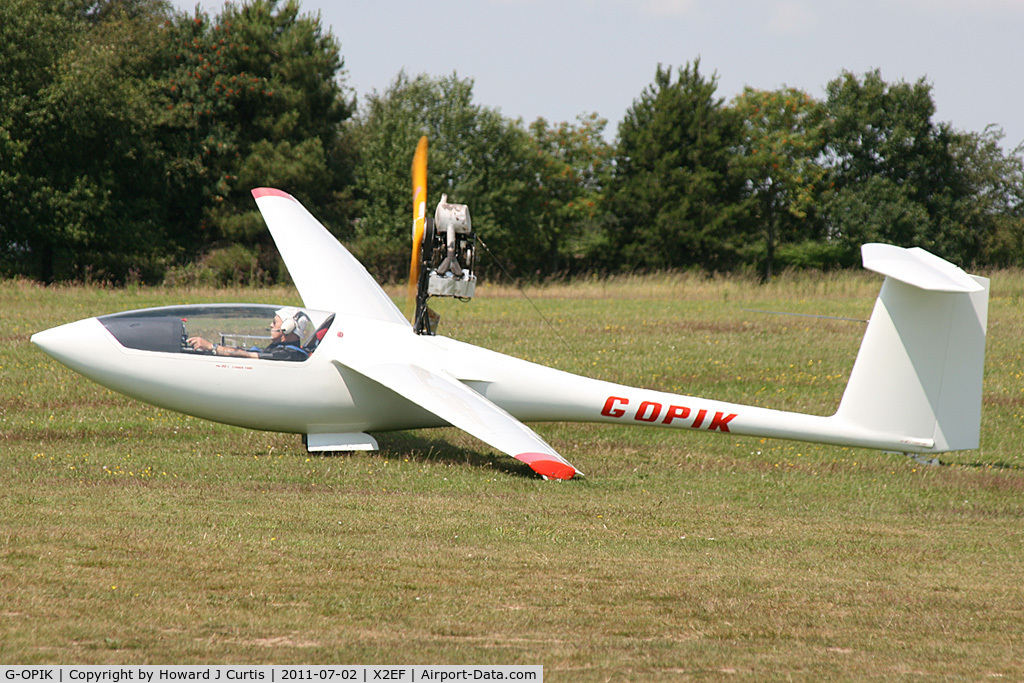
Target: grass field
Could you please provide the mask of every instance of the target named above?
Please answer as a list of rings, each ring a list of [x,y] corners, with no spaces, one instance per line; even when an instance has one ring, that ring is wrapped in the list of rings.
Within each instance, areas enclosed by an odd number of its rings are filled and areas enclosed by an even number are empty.
[[[606,425],[542,424],[536,430],[589,476],[572,482],[540,481],[525,466],[452,429],[380,434],[381,452],[311,458],[297,436],[238,430],[142,405],[92,384],[30,347],[29,334],[64,322],[112,311],[182,302],[237,301],[299,303],[293,290],[114,289],[0,284],[0,663],[170,663],[543,664],[547,680],[758,679],[1023,679],[1024,668],[1024,274],[994,273],[980,450],[943,455],[945,466],[923,466],[901,455],[786,442]],[[532,360],[607,380],[771,407],[829,414],[838,403],[864,328],[862,323],[763,314],[749,308],[866,318],[881,281],[870,273],[784,277],[771,285],[684,275],[583,282],[529,289],[532,304],[510,289],[482,286],[474,303],[440,303],[443,334]]]

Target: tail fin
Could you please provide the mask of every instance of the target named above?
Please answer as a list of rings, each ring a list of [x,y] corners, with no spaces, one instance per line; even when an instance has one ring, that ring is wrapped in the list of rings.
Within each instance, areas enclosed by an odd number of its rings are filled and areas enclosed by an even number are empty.
[[[979,443],[982,385],[989,285],[988,279],[974,276],[919,248],[905,249],[883,244],[869,244],[862,246],[863,266],[886,276],[835,418],[866,429],[901,435],[908,444],[926,447],[935,452],[977,448]]]

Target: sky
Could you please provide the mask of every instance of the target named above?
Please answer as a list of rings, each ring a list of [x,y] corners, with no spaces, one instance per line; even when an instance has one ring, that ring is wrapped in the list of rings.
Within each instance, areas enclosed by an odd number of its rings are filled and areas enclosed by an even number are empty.
[[[369,92],[384,92],[403,68],[408,75],[457,76],[474,80],[474,101],[528,123],[541,116],[551,122],[570,121],[593,112],[609,120],[606,136],[611,139],[630,106],[653,81],[658,64],[678,68],[699,59],[701,74],[718,77],[718,95],[728,102],[747,86],[760,89],[797,88],[823,100],[827,83],[846,71],[860,75],[877,68],[886,82],[926,80],[932,87],[936,122],[947,122],[960,131],[981,132],[991,123],[1005,131],[1004,148],[1008,151],[1024,140],[1024,0],[562,0],[459,0],[415,3],[407,0],[300,0],[303,13],[316,13],[340,43],[346,71],[344,81],[362,103]],[[200,0],[199,6],[214,16],[223,5],[223,0]],[[196,0],[172,0],[178,7],[192,12]]]

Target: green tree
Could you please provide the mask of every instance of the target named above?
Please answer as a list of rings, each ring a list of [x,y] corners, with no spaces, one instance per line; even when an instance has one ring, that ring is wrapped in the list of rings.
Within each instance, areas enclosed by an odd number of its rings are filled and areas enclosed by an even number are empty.
[[[34,121],[37,110],[36,95],[49,85],[53,78],[53,67],[60,55],[69,51],[82,28],[76,20],[74,9],[41,3],[37,0],[13,0],[0,4],[0,260],[3,271],[37,275],[44,273],[43,263],[29,263],[36,255],[32,253],[32,245],[38,241],[44,229],[40,202],[31,198],[35,181],[33,166],[37,126]]]
[[[905,246],[920,246],[954,261],[969,262],[979,253],[983,226],[974,221],[969,207],[973,199],[971,182],[954,153],[959,137],[947,124],[935,124],[932,120],[935,110],[930,87],[923,79],[913,83],[886,84],[877,70],[864,75],[863,79],[847,72],[827,85],[826,151],[835,192],[827,210],[830,236],[853,247],[868,241],[883,241]]]
[[[98,2],[12,0],[0,6],[0,40],[3,52],[0,68],[0,144],[5,149],[0,162],[0,247],[13,256],[6,269],[48,280],[95,276],[122,278],[130,268],[155,270],[165,243],[164,216],[160,206],[162,153],[157,142],[153,74],[163,60],[159,27],[165,16],[166,4],[146,0]]]
[[[298,1],[253,0],[242,5],[227,4],[217,22],[210,22],[204,13],[188,16],[157,0],[10,0],[0,5],[0,246],[8,256],[3,269],[46,279],[94,276],[118,280],[133,274],[155,280],[171,259],[185,259],[220,241],[238,242],[243,253],[265,253],[268,265],[277,261],[248,190],[259,185],[274,185],[294,193],[330,224],[343,224],[352,215],[349,193],[352,151],[342,126],[354,106],[342,83],[342,64],[336,39],[322,31],[317,17],[300,15]]]
[[[175,63],[166,80],[169,101],[165,117],[168,148],[173,150],[171,173],[183,230],[178,243],[205,246],[224,240],[260,249],[266,261],[274,251],[249,191],[256,186],[274,186],[298,196],[308,208],[341,234],[352,216],[350,189],[354,151],[342,125],[353,113],[354,99],[343,83],[343,62],[338,41],[321,27],[319,16],[301,14],[298,0],[251,0],[241,5],[228,3],[213,22],[203,13],[177,16],[168,29]]]
[[[841,243],[852,252],[858,249],[864,243],[880,241],[905,246],[923,245],[926,241],[931,221],[926,208],[909,193],[906,187],[882,176],[873,176],[866,179],[855,185],[843,187],[830,198],[828,208],[830,238]]]
[[[658,66],[654,81],[633,104],[619,127],[615,172],[611,186],[614,226],[610,237],[617,268],[660,268],[698,265],[711,270],[731,267],[737,260],[747,215],[743,194],[743,182],[732,166],[741,137],[741,122],[736,113],[723,107],[723,100],[716,97],[717,77],[706,78],[699,72],[699,60],[678,69],[674,77],[671,69]]]
[[[613,149],[603,136],[607,120],[592,114],[578,117],[575,124],[564,122],[551,125],[542,117],[530,124],[529,129],[539,162],[535,191],[537,210],[535,226],[543,243],[542,266],[544,273],[569,272],[587,268],[600,261],[608,243],[603,229],[605,198],[612,171]]]
[[[817,208],[822,198],[825,170],[818,161],[823,148],[822,121],[824,112],[821,104],[800,90],[788,88],[770,92],[748,88],[732,102],[732,106],[743,122],[743,141],[738,151],[749,194],[753,200],[753,220],[763,240],[764,248],[762,277],[766,281],[771,279],[774,273],[777,250],[781,244],[792,244],[819,238]]]
[[[1006,154],[1001,146],[1005,135],[1000,128],[991,126],[981,133],[964,133],[959,135],[953,149],[958,166],[966,175],[971,186],[970,221],[980,226],[984,239],[978,260],[980,264],[1004,267],[1024,265],[1024,144]]]
[[[496,110],[473,103],[473,80],[459,78],[454,74],[439,79],[423,75],[411,78],[401,72],[385,92],[371,94],[359,116],[358,137],[361,151],[356,182],[362,209],[353,249],[378,277],[395,280],[407,276],[412,225],[410,168],[417,141],[423,134],[429,137],[428,192],[428,214],[445,193],[450,201],[469,205],[474,229],[506,266],[524,273],[539,267],[545,250],[535,225],[535,185],[539,166],[528,134],[518,122],[507,120]],[[480,267],[487,267],[486,254],[481,254]]]

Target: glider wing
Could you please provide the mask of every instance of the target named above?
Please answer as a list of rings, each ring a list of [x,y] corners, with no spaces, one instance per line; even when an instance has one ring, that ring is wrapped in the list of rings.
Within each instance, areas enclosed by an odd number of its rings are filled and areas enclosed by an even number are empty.
[[[431,370],[413,363],[364,361],[355,353],[355,358],[337,362],[373,380],[495,448],[526,463],[536,472],[546,477],[570,480],[578,471],[538,435],[507,412],[441,369]]]
[[[291,195],[273,188],[256,188],[252,193],[292,278],[306,306],[315,309],[353,315],[409,325],[403,314],[363,266],[334,236]]]

